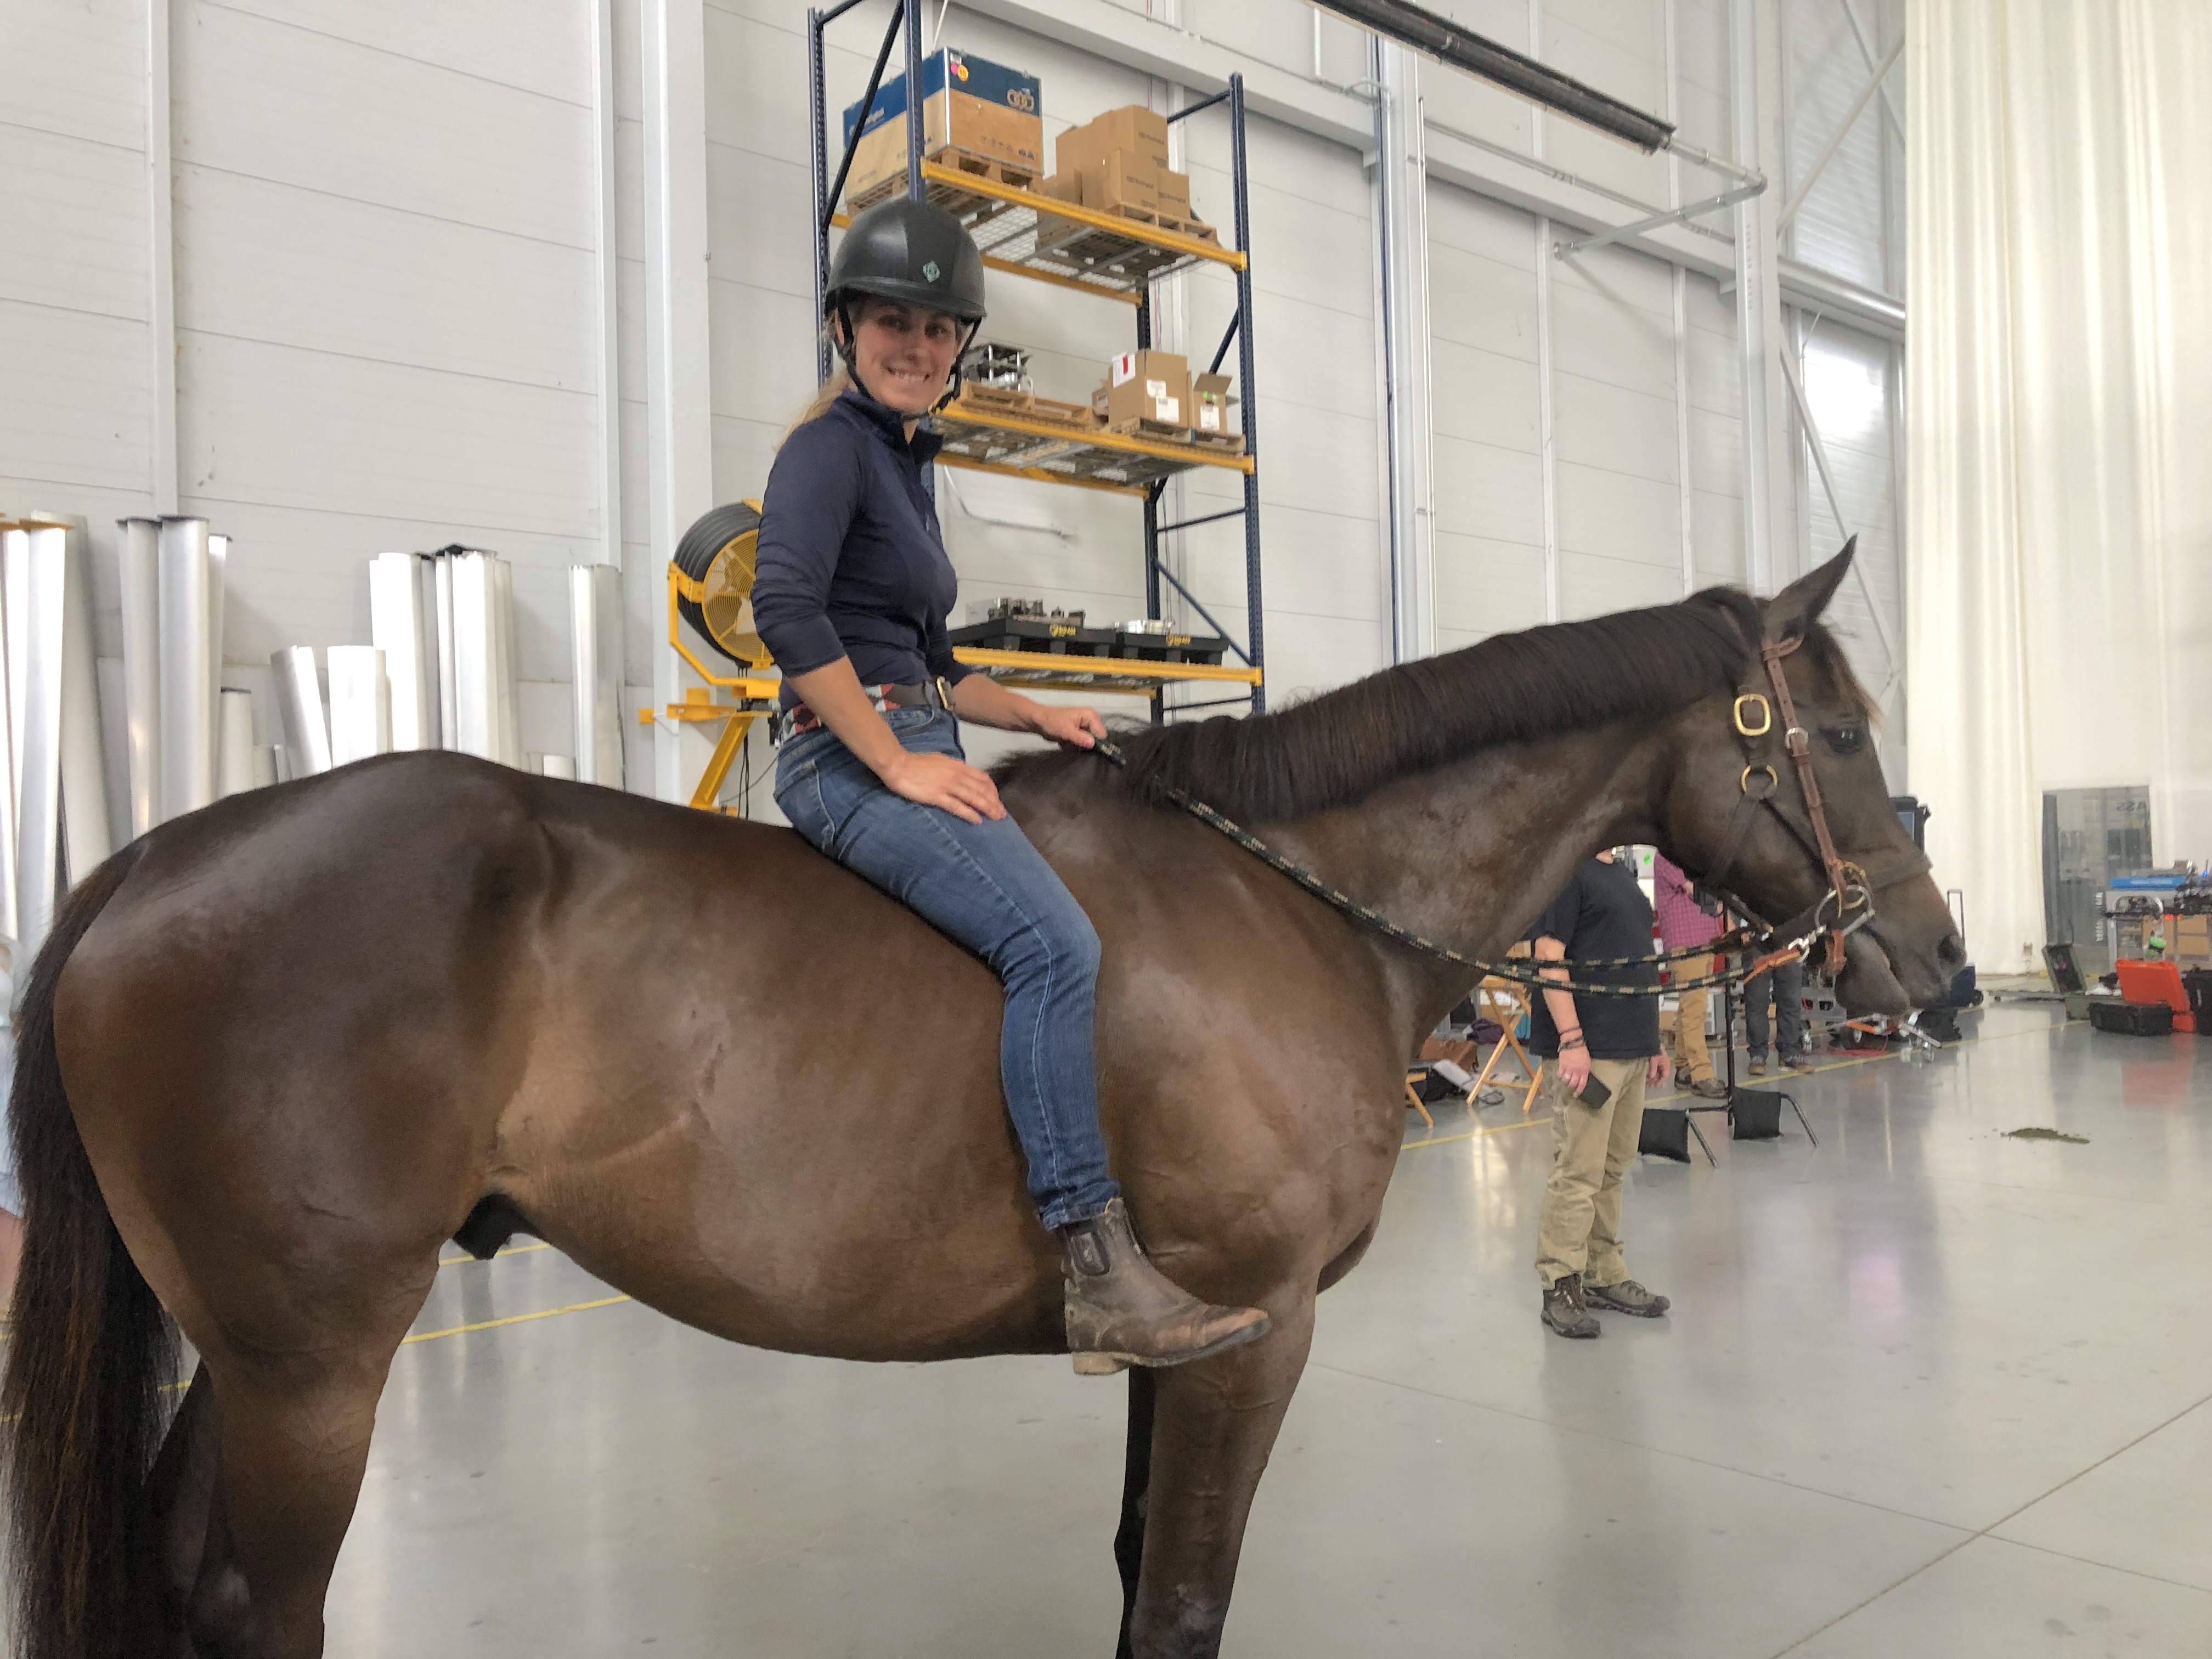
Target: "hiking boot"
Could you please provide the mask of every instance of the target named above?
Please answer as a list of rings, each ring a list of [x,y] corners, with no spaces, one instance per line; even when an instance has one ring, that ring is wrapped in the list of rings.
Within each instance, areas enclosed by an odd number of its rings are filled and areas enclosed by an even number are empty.
[[[1765,1057],[1762,1054],[1750,1059],[1747,1066],[1747,1074],[1753,1077],[1762,1077],[1765,1074],[1767,1067]]]
[[[1587,1303],[1606,1310],[1652,1319],[1665,1315],[1671,1304],[1668,1297],[1651,1292],[1634,1279],[1626,1279],[1609,1286],[1583,1285],[1581,1291]]]
[[[1800,1074],[1810,1074],[1815,1068],[1807,1054],[1798,1054],[1784,1057],[1782,1062],[1791,1073]]]
[[[1206,1358],[1265,1336],[1271,1322],[1263,1310],[1208,1305],[1181,1290],[1152,1267],[1136,1239],[1123,1200],[1117,1196],[1099,1216],[1058,1230],[1064,1245],[1064,1309],[1067,1340],[1079,1375],[1108,1375],[1131,1365],[1168,1366]]]
[[[1568,1273],[1543,1290],[1540,1316],[1544,1324],[1565,1337],[1577,1339],[1596,1338],[1602,1333],[1600,1322],[1587,1309],[1579,1275]]]
[[[1716,1077],[1707,1077],[1695,1081],[1690,1085],[1690,1092],[1697,1097],[1713,1100],[1725,1099],[1727,1093],[1726,1086]]]

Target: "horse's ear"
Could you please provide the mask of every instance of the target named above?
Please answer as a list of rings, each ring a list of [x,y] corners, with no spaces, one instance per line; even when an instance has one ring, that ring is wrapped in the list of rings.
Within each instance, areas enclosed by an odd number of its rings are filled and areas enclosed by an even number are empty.
[[[1767,604],[1765,621],[1769,636],[1778,641],[1803,635],[1812,623],[1820,617],[1843,581],[1854,557],[1856,540],[1855,534],[1837,556],[1791,583]]]

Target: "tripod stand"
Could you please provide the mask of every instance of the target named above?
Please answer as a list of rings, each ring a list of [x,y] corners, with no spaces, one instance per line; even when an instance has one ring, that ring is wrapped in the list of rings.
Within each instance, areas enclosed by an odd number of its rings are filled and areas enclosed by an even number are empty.
[[[1686,1112],[1725,1112],[1730,1123],[1733,1139],[1779,1138],[1779,1105],[1787,1103],[1814,1147],[1817,1148],[1818,1139],[1792,1093],[1783,1090],[1758,1090],[1738,1086],[1735,1042],[1735,986],[1729,982],[1722,987],[1722,1039],[1724,1048],[1726,1098],[1723,1103],[1686,1108]]]

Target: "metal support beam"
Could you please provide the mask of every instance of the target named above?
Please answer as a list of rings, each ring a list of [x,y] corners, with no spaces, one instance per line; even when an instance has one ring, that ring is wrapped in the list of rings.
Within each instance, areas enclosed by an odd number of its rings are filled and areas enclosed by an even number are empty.
[[[1856,534],[1850,516],[1846,514],[1823,441],[1803,390],[1793,349],[1785,349],[1781,355],[1781,366],[1807,440],[1807,444],[1832,511],[1847,539]],[[1872,587],[1863,559],[1854,559],[1851,567],[1893,670],[1899,661],[1891,627]]]
[[[1771,197],[1761,195],[1736,204],[1735,246],[1738,362],[1741,389],[1741,417],[1744,460],[1742,489],[1746,584],[1755,592],[1772,592],[1778,585],[1777,548],[1784,544],[1788,519],[1781,483],[1790,476],[1790,458],[1784,440],[1777,347],[1782,337],[1775,209]],[[1780,79],[1773,46],[1759,27],[1761,0],[1730,0],[1730,85],[1734,143],[1739,164],[1755,168],[1779,149],[1771,135]]]
[[[1661,227],[1678,223],[1701,214],[1738,204],[1764,192],[1766,182],[1763,178],[1756,183],[1742,185],[1713,198],[1663,211],[1645,219],[1616,228],[1599,234],[1556,242],[1553,246],[1554,257],[1567,258],[1590,249],[1612,245]]]
[[[1376,233],[1376,304],[1381,335],[1380,369],[1386,504],[1384,533],[1391,599],[1391,660],[1402,662],[1432,654],[1436,648],[1432,463],[1433,410],[1427,272],[1428,240],[1419,59],[1402,45],[1379,38],[1370,42],[1370,68],[1379,91],[1375,114],[1376,156],[1372,183]]]
[[[1869,71],[1874,70],[1879,61],[1873,41],[1863,24],[1853,0],[1838,0],[1864,64]],[[1900,143],[1905,139],[1904,124],[1894,98],[1887,87],[1886,79],[1877,76],[1881,100],[1892,127]]]
[[[601,513],[600,562],[619,568],[623,561],[621,483],[617,195],[619,168],[617,154],[614,38],[616,0],[595,0],[594,82],[597,282],[597,343]],[[580,765],[582,735],[580,732],[578,753]]]
[[[1905,43],[1902,37],[1883,58],[1820,154],[1785,204],[1777,220],[1778,232],[1792,222],[1863,113],[1881,86],[1885,77],[1901,55]]]
[[[146,186],[149,211],[149,306],[150,495],[154,515],[177,514],[179,483],[173,271],[170,0],[147,0],[145,95]]]
[[[713,504],[708,295],[703,0],[641,0],[640,15],[647,247],[646,337],[650,539],[654,568],[670,562],[684,530]],[[672,722],[654,722],[654,793],[662,799],[682,800],[682,731]],[[682,671],[672,644],[662,639],[654,650],[654,697],[660,708],[683,701]]]

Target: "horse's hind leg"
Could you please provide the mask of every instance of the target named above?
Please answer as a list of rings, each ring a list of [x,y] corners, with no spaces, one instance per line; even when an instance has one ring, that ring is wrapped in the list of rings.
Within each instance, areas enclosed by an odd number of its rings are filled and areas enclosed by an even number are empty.
[[[1135,1506],[1125,1497],[1124,1528],[1134,1519],[1141,1536],[1141,1567],[1124,1622],[1122,1653],[1128,1659],[1217,1659],[1246,1522],[1255,1488],[1304,1367],[1312,1334],[1311,1298],[1293,1310],[1268,1304],[1276,1322],[1267,1338],[1213,1358],[1153,1373],[1149,1480]],[[1136,1419],[1133,1391],[1133,1449]]]
[[[158,1554],[162,1629],[177,1659],[193,1659],[187,1624],[191,1599],[203,1561],[217,1473],[219,1451],[212,1384],[203,1360],[169,1428],[147,1483],[147,1504]]]
[[[324,1650],[324,1597],[364,1474],[378,1401],[398,1339],[312,1356],[228,1355],[216,1358],[217,1468],[189,1613],[191,1633],[204,1659],[319,1659]]]

